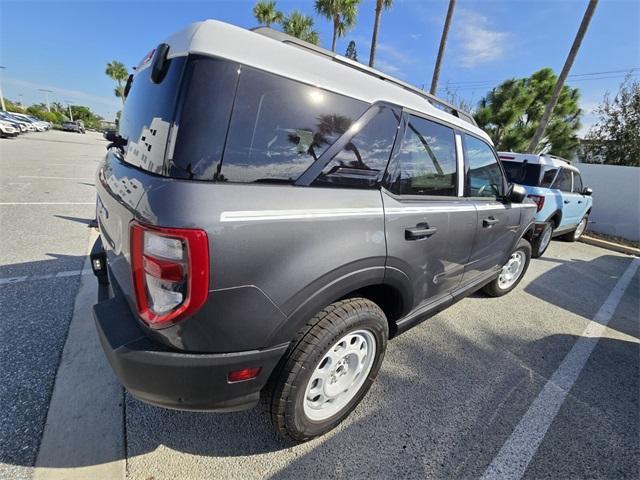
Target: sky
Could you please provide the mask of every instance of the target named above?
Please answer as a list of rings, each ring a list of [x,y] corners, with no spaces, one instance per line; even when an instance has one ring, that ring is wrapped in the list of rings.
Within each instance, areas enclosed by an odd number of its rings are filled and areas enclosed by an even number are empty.
[[[166,37],[195,21],[212,18],[250,29],[258,25],[252,14],[253,1],[124,1],[0,0],[0,66],[0,79],[4,96],[27,105],[45,101],[45,94],[40,89],[54,90],[49,100],[88,106],[107,119],[113,119],[122,104],[113,94],[114,82],[103,73],[108,61],[119,60],[130,68]],[[506,79],[525,77],[544,67],[561,70],[587,4],[587,0],[458,0],[442,67],[438,94],[446,98],[446,89],[474,106],[494,86]],[[582,134],[596,119],[592,112],[607,91],[615,94],[627,71],[640,78],[640,0],[600,0],[567,83],[580,89],[584,113]],[[415,85],[429,88],[449,0],[394,0],[392,8],[383,12],[375,67]],[[337,52],[344,54],[349,40],[355,40],[359,61],[368,62],[375,0],[362,0],[356,26],[337,42]],[[313,1],[278,1],[276,6],[286,14],[295,9],[313,15]],[[322,45],[330,49],[331,26],[329,21],[314,14],[315,26],[320,33]]]

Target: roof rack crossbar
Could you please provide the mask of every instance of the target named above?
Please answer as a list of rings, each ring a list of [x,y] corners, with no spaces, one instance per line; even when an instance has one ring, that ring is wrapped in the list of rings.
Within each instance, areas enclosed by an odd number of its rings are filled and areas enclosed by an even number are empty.
[[[336,62],[393,84],[420,96],[436,107],[454,115],[462,120],[477,126],[475,120],[471,114],[417,87],[375,69],[342,56],[318,46],[289,35],[285,33],[266,27],[258,27],[251,30],[254,32],[281,42],[289,44],[294,46],[331,59]]]

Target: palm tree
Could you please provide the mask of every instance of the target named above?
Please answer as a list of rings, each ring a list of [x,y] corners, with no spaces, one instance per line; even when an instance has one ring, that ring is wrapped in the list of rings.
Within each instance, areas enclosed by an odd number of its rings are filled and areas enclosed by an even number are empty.
[[[374,66],[376,48],[377,46],[377,39],[381,16],[383,9],[388,9],[392,6],[393,0],[376,0],[375,15],[374,26],[372,36],[370,55],[369,64],[370,68]]]
[[[574,61],[588,27],[597,5],[598,0],[590,0],[571,48],[562,70],[558,78],[550,99],[546,106],[541,120],[530,143],[526,153],[533,153],[541,140],[551,116],[560,96],[565,81]]]
[[[129,74],[124,64],[115,60],[109,63],[108,62],[105,72],[110,78],[117,82],[117,86],[115,89],[115,95],[121,99],[124,105],[125,100],[124,95],[124,90],[125,84],[128,78]]]
[[[455,6],[456,0],[449,0],[449,4],[444,25],[440,43],[430,89],[431,94],[435,95],[436,93],[440,72],[441,63],[446,45],[448,34],[450,28],[451,20]]]
[[[315,9],[318,14],[332,21],[333,25],[332,50],[334,53],[336,50],[336,41],[338,37],[343,37],[355,24],[358,8],[360,0],[316,0],[315,5]]]
[[[313,18],[303,14],[297,10],[293,10],[290,15],[284,18],[282,22],[283,31],[288,34],[313,44],[318,45],[319,43],[319,35],[317,31],[313,29]]]
[[[253,9],[253,14],[259,24],[262,24],[268,27],[275,23],[281,23],[284,17],[283,13],[277,10],[276,9],[276,1],[272,0],[268,1],[260,0],[255,5]]]

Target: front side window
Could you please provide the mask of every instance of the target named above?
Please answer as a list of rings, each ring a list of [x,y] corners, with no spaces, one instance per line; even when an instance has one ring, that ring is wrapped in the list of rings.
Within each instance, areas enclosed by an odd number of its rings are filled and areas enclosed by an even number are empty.
[[[583,189],[583,185],[580,174],[576,172],[573,172],[573,192],[578,193],[582,193],[584,188]]]
[[[562,169],[559,175],[554,184],[554,188],[556,188],[564,192],[572,192],[572,176],[570,171],[566,169]]]
[[[312,164],[341,135],[362,115],[368,106],[365,102],[320,89],[248,67],[242,67],[220,172],[216,177],[218,181],[241,182],[292,182]]]
[[[467,186],[471,197],[477,197],[497,199],[504,195],[504,179],[502,171],[492,148],[485,142],[469,135],[465,135],[464,150],[464,154],[468,164]]]
[[[456,196],[456,175],[457,169],[456,160],[455,139],[453,129],[426,119],[410,116],[396,157],[397,167],[391,182],[391,190],[395,193],[403,195],[431,195]]]
[[[391,108],[382,107],[378,113],[357,133],[353,136],[349,142],[325,167],[313,184],[315,186],[344,186],[363,187],[375,185],[382,177],[386,168],[393,146],[400,117]]]

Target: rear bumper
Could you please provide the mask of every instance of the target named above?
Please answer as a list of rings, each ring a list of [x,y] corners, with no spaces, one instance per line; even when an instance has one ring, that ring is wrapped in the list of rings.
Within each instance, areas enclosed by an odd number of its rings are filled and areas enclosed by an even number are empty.
[[[143,401],[166,408],[197,411],[233,411],[251,408],[258,403],[261,390],[278,362],[286,350],[287,344],[268,349],[224,354],[196,354],[173,351],[152,342],[138,325],[123,295],[117,295],[95,305],[93,313],[102,346],[118,379],[131,394]],[[259,375],[251,380],[233,383],[227,381],[227,373],[249,367],[262,367]]]

